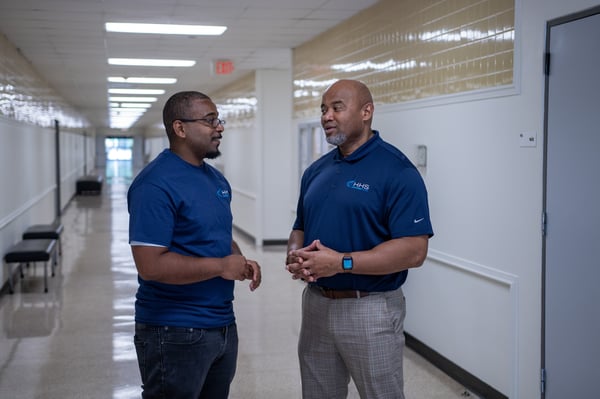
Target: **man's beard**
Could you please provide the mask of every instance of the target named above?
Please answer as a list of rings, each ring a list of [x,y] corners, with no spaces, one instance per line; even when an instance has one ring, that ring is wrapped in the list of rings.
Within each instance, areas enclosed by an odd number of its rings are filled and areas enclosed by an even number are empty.
[[[205,156],[206,159],[214,159],[220,156],[221,154],[219,150],[215,150],[217,151],[207,153]]]
[[[326,141],[330,144],[336,146],[342,145],[347,139],[347,136],[343,133],[339,133],[334,135],[328,136],[326,137]]]

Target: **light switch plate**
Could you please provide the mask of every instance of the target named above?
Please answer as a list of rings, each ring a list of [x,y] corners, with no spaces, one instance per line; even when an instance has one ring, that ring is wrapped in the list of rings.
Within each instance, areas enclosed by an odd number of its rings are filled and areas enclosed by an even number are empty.
[[[535,132],[522,132],[524,133],[520,133],[519,137],[520,147],[536,147],[537,143],[537,136]]]

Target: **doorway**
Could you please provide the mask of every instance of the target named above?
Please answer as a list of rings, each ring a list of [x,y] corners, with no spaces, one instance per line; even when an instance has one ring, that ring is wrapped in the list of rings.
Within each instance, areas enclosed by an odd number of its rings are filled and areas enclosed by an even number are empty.
[[[301,176],[307,167],[311,165],[316,160],[334,148],[334,146],[328,143],[320,123],[308,123],[299,125],[299,176]]]
[[[132,164],[134,139],[130,137],[106,137],[104,143],[106,158],[106,178],[107,182],[111,182],[115,180],[131,180],[133,173],[133,162]]]

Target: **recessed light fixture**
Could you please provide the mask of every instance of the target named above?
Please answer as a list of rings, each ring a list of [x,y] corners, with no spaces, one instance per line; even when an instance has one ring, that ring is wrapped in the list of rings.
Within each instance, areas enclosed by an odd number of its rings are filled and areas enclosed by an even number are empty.
[[[114,129],[122,129],[124,130],[130,128],[140,117],[140,115],[134,115],[126,116],[122,115],[120,116],[114,115],[110,115],[110,127]]]
[[[156,102],[158,98],[154,97],[109,97],[109,102],[138,102],[147,103]]]
[[[141,115],[145,113],[147,109],[121,108],[111,108],[110,111],[110,115]]]
[[[148,103],[121,103],[120,106],[122,108],[148,108],[152,107],[152,104]]]
[[[112,65],[145,66],[173,67],[190,67],[195,65],[197,61],[191,60],[180,60],[158,59],[143,59],[121,58],[109,58],[108,63]]]
[[[121,83],[144,84],[173,84],[177,82],[177,78],[169,78],[147,77],[108,77],[108,81],[112,83]]]
[[[156,34],[196,35],[220,35],[224,33],[227,28],[226,26],[190,25],[168,24],[129,23],[106,22],[105,27],[107,32],[137,33]]]
[[[145,95],[161,95],[165,93],[165,90],[161,89],[131,89],[113,88],[109,88],[108,91],[109,94],[122,94]]]

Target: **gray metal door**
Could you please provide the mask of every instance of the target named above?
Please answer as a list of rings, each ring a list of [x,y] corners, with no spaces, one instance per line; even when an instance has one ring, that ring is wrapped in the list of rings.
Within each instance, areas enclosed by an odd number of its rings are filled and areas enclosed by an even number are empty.
[[[600,378],[600,138],[600,6],[580,14],[549,22],[547,34],[549,58],[547,84],[545,175],[545,200],[546,232],[544,240],[544,303],[543,364],[545,376],[545,399],[600,398],[598,387]]]

